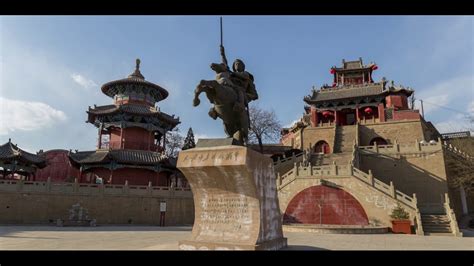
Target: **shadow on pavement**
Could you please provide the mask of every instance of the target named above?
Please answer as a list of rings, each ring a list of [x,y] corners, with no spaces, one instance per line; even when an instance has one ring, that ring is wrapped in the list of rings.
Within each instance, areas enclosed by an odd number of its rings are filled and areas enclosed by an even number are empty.
[[[321,250],[319,251],[325,250],[329,250],[327,249],[317,247],[301,245],[288,245],[288,247],[280,250],[284,251],[288,250],[296,251],[317,250]]]

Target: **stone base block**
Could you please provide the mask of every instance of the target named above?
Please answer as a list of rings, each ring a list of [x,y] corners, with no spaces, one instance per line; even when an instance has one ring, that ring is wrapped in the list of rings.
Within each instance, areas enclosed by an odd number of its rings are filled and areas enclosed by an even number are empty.
[[[234,251],[241,250],[278,250],[287,247],[287,238],[278,238],[280,239],[275,239],[254,245],[236,244],[229,243],[209,242],[203,242],[188,240],[179,242],[179,249],[182,250],[230,250],[236,250]]]

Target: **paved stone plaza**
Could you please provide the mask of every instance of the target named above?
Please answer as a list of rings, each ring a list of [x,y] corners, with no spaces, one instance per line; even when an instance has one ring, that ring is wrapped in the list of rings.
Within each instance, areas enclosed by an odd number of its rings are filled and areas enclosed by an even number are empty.
[[[178,250],[178,241],[189,239],[191,233],[191,227],[165,227],[143,226],[114,226],[78,227],[29,226],[0,226],[0,250],[126,250]],[[323,234],[303,232],[284,232],[288,240],[288,250],[474,250],[474,231],[463,230],[465,237],[401,235],[389,234],[360,235],[338,234]]]

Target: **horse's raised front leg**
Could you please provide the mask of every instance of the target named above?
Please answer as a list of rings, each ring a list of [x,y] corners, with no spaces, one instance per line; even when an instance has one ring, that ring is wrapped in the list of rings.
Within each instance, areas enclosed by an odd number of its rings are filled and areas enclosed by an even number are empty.
[[[202,87],[203,81],[202,79],[201,81],[196,88],[195,91],[193,102],[193,106],[195,107],[199,105],[200,103],[199,94],[200,96],[200,94],[203,90],[203,85]]]

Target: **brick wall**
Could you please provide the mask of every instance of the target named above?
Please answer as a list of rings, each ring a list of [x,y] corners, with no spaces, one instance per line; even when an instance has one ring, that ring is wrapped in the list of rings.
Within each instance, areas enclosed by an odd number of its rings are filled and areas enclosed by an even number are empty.
[[[317,142],[322,140],[326,141],[329,145],[331,153],[334,149],[334,145],[335,131],[334,127],[307,127],[303,130],[302,135],[303,144],[302,149],[314,148],[313,147]]]
[[[373,154],[360,154],[360,169],[366,172],[370,169],[372,170],[374,177],[386,183],[392,181],[397,189],[410,196],[415,192],[419,203],[423,204],[440,203],[444,203],[443,196],[447,191],[446,172],[442,150],[437,152],[400,155],[395,155],[385,154],[381,155]]]
[[[129,224],[158,225],[160,217],[160,201],[166,201],[167,207],[165,218],[165,225],[192,225],[194,220],[194,205],[191,191],[156,190],[153,186],[151,193],[144,189],[131,187],[127,190],[120,188],[106,188],[101,190],[99,186],[79,187],[78,191],[72,191],[72,185],[58,189],[54,187],[48,192],[45,186],[39,183],[25,184],[22,189],[18,189],[18,184],[0,184],[0,224],[47,224],[58,219],[68,219],[68,211],[73,204],[79,203],[88,210],[89,217],[97,220],[97,224]]]
[[[395,139],[401,144],[409,144],[414,143],[416,139],[420,140],[424,140],[424,133],[421,125],[421,121],[399,121],[395,122],[387,122],[378,124],[362,125],[359,126],[359,146],[366,146],[370,145],[370,140],[377,137],[381,137],[385,139],[389,144],[393,144]]]

